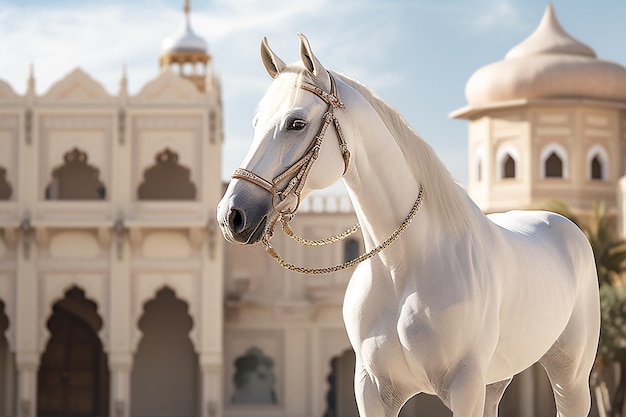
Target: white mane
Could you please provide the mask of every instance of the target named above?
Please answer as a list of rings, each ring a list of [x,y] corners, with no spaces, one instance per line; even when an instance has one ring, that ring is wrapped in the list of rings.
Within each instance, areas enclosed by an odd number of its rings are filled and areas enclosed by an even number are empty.
[[[482,213],[469,197],[466,192],[454,179],[438,157],[430,145],[424,141],[418,133],[410,126],[399,112],[364,85],[342,74],[333,71],[333,75],[353,88],[367,100],[381,117],[402,151],[416,180],[422,183],[426,193],[426,197],[433,208],[432,214],[439,216],[440,225],[451,227],[454,233],[477,225],[476,220],[482,217]]]
[[[353,88],[366,99],[379,115],[396,141],[403,153],[418,185],[419,181],[424,187],[428,201],[442,226],[447,227],[454,233],[473,227],[477,227],[476,221],[484,216],[465,191],[454,179],[428,143],[410,126],[399,112],[364,85],[340,73],[332,71],[333,75]],[[298,100],[303,91],[299,86],[306,76],[306,69],[297,63],[285,68],[281,73],[269,86],[257,107],[255,118],[266,119],[277,113],[282,106],[290,106]]]

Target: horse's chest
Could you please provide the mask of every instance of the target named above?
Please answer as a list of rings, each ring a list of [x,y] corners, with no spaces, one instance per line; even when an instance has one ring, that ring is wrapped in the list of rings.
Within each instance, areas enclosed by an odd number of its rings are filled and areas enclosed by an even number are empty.
[[[415,352],[409,353],[413,346],[406,345],[407,335],[411,334],[414,342],[421,335],[426,336],[428,332],[426,323],[418,319],[415,309],[408,312],[399,306],[403,305],[399,297],[392,297],[393,292],[383,293],[376,291],[372,291],[366,294],[360,294],[360,301],[348,300],[344,303],[344,318],[347,331],[358,358],[368,372],[379,377],[392,376],[396,379],[403,379],[404,375],[407,381],[415,382],[416,374],[421,374],[422,370],[415,367]]]
[[[344,304],[344,318],[349,336],[356,354],[366,371],[379,378],[393,380],[396,385],[407,387],[418,387],[420,391],[434,393],[433,386],[445,370],[445,364],[450,363],[450,349],[446,342],[459,342],[453,338],[448,338],[441,334],[439,328],[446,328],[448,322],[458,324],[463,322],[461,312],[452,313],[455,307],[448,308],[444,316],[451,315],[450,320],[432,320],[432,308],[422,302],[415,291],[408,291],[392,296],[393,291],[382,297],[377,290],[359,294],[360,300],[348,298]],[[463,334],[455,329],[454,334]]]

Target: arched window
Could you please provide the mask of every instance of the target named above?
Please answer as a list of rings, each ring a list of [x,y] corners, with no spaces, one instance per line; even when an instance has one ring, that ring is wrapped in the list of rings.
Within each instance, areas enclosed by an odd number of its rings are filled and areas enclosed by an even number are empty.
[[[178,163],[179,156],[170,149],[166,149],[156,155],[154,165],[145,170],[143,181],[138,188],[138,200],[194,200],[196,196],[196,188],[190,178],[190,170]]]
[[[498,179],[515,179],[520,177],[519,166],[519,154],[516,148],[508,144],[505,144],[499,148],[496,154],[496,175]]]
[[[474,155],[475,167],[475,181],[480,183],[483,179],[484,159],[484,149],[485,148],[482,147],[478,148]]]
[[[566,150],[560,145],[553,142],[544,148],[541,153],[541,178],[568,178],[568,159]]]
[[[359,256],[359,242],[355,239],[347,239],[344,243],[344,262],[348,262],[353,260]]]
[[[234,393],[230,403],[237,404],[277,404],[277,400],[274,388],[275,377],[273,370],[274,364],[272,359],[267,356],[258,348],[252,347],[242,356],[235,360]]]
[[[588,170],[587,178],[590,180],[597,180],[604,181],[608,180],[608,171],[609,173],[608,164],[609,159],[607,153],[603,147],[596,145],[589,150],[587,157],[587,172]]]
[[[6,176],[6,169],[0,167],[0,200],[9,200],[12,194],[12,188],[11,186],[8,182]]]
[[[54,169],[52,173],[52,178],[45,191],[45,198],[49,200],[100,200],[105,199],[106,194],[106,190],[99,178],[99,170],[88,164],[88,158],[86,153],[76,147],[64,155],[64,164]]]
[[[502,178],[515,178],[516,176],[516,164],[514,159],[511,155],[507,155],[504,161],[503,168],[503,174]]]
[[[545,167],[545,177],[556,178],[563,178],[563,163],[561,159],[555,152],[552,152],[546,160],[544,165]]]
[[[591,179],[603,180],[602,169],[602,163],[597,155],[595,156],[594,156],[591,162]]]
[[[330,362],[331,371],[326,378],[328,389],[326,393],[326,399],[327,407],[323,417],[359,416],[353,387],[356,356],[353,350],[349,349],[343,353],[332,358]]]

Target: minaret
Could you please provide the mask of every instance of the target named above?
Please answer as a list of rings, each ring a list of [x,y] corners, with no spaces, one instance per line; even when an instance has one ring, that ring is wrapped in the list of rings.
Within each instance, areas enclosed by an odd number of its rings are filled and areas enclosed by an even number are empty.
[[[170,69],[178,71],[181,76],[193,82],[199,90],[204,92],[206,89],[206,77],[211,58],[207,51],[207,44],[205,40],[195,34],[191,26],[190,19],[190,0],[185,0],[183,9],[184,13],[184,22],[180,29],[175,33],[164,40],[162,44],[162,50],[159,62],[161,70]]]

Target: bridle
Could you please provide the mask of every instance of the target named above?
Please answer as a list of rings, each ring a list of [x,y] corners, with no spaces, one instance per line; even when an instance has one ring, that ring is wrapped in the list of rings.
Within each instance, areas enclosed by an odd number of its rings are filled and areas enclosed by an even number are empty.
[[[317,159],[328,126],[333,122],[337,136],[344,163],[343,175],[348,170],[350,155],[344,135],[338,120],[334,113],[335,108],[342,109],[346,107],[338,98],[334,76],[329,72],[331,90],[327,92],[316,86],[302,82],[300,88],[313,93],[329,106],[323,116],[323,122],[319,130],[305,154],[297,161],[270,181],[244,168],[236,168],[230,178],[244,180],[252,183],[268,191],[272,196],[272,203],[275,213],[270,222],[264,235],[261,240],[270,256],[283,267],[292,271],[307,274],[324,274],[338,271],[348,268],[374,256],[392,243],[408,226],[419,209],[424,195],[424,190],[421,184],[416,202],[400,226],[383,242],[373,249],[354,259],[335,266],[323,268],[309,268],[297,266],[286,261],[279,255],[269,242],[272,237],[275,224],[280,220],[284,233],[301,244],[311,246],[325,245],[343,240],[360,229],[360,224],[356,224],[341,234],[320,240],[310,240],[297,236],[289,226],[300,204],[301,192],[314,163]],[[290,209],[288,204],[282,204],[291,196],[295,197],[295,206]],[[282,191],[278,191],[278,186],[288,180],[288,184]]]
[[[323,116],[323,122],[319,130],[305,154],[297,161],[273,179],[269,181],[254,173],[243,168],[237,168],[230,177],[234,179],[242,179],[253,183],[271,193],[273,197],[272,203],[277,215],[282,216],[294,215],[300,204],[300,197],[306,180],[312,167],[319,155],[320,148],[328,126],[333,123],[336,131],[340,149],[344,160],[344,175],[349,166],[350,154],[343,133],[338,120],[334,114],[334,108],[346,108],[339,99],[336,92],[336,86],[333,76],[329,73],[332,88],[329,94],[320,88],[306,83],[301,83],[301,88],[316,95],[329,106]],[[288,205],[280,209],[282,203],[291,195],[296,198],[295,208],[289,209]],[[278,186],[289,179],[288,184],[283,191],[278,191]]]

